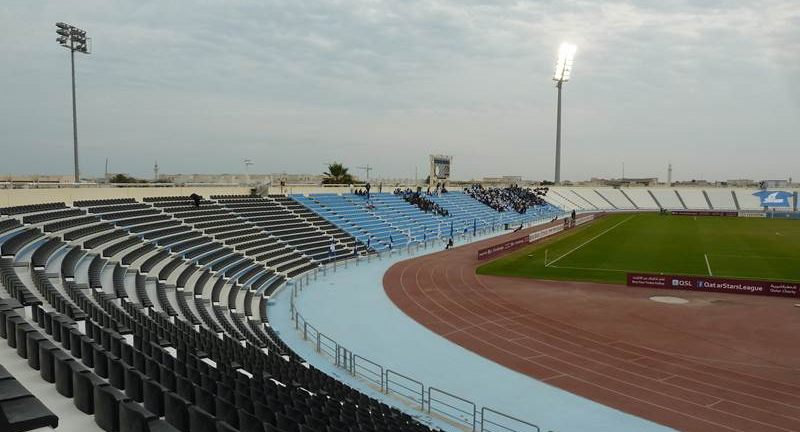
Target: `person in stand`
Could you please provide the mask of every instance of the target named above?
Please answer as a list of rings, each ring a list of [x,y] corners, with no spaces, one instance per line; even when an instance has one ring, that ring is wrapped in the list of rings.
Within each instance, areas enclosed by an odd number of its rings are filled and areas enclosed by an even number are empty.
[[[367,182],[365,186],[366,195],[367,199],[370,199],[370,192],[371,186],[369,182]]]
[[[446,245],[445,250],[448,250],[452,248],[454,244],[453,238],[451,237],[450,236]]]
[[[574,222],[576,219],[576,211],[573,209],[571,213],[571,218]]]
[[[380,182],[379,185],[379,193],[382,193],[382,182]]]
[[[335,245],[332,241],[329,247],[329,258],[332,259],[335,255]]]
[[[190,196],[190,198],[194,203],[195,208],[199,208],[200,206],[200,202],[202,198],[198,194],[194,193],[193,192]]]

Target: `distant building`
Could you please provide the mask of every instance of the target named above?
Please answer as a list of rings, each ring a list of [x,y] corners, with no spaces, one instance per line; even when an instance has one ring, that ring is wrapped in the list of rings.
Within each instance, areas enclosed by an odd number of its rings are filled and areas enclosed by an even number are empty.
[[[21,184],[29,183],[50,184],[60,184],[73,183],[74,177],[70,175],[66,176],[54,175],[0,175],[0,183]]]
[[[700,179],[693,179],[686,181],[677,181],[672,183],[673,186],[702,186],[706,187],[711,186],[715,186],[718,184],[715,182],[709,182],[708,180]]]
[[[280,173],[278,174],[171,174],[160,174],[160,180],[167,180],[176,184],[243,184],[247,183],[254,184],[276,184],[282,181],[288,184],[321,184],[322,180],[322,175],[303,174],[292,174]]]
[[[725,184],[729,186],[736,187],[754,187],[758,185],[757,181],[750,179],[730,179],[726,180]]]
[[[592,177],[588,182],[580,182],[581,185],[594,186],[630,187],[633,186],[654,186],[658,185],[658,178],[655,177],[651,178],[629,178],[609,179]]]
[[[763,180],[759,182],[759,187],[763,189],[784,188],[791,186],[791,179],[787,180]]]
[[[522,176],[501,176],[499,177],[484,177],[481,181],[482,184],[520,184],[524,182]]]

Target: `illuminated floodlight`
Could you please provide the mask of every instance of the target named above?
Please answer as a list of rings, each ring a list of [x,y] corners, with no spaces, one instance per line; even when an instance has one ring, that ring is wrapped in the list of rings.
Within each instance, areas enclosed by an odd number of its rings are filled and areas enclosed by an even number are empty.
[[[559,185],[561,181],[561,119],[562,97],[562,85],[570,79],[575,55],[577,48],[574,44],[563,42],[560,46],[553,79],[558,90],[557,113],[556,144],[554,184]]]
[[[577,48],[574,44],[565,42],[560,45],[557,61],[553,78],[554,81],[565,82],[569,80],[571,75],[571,71],[573,66],[574,58]]]

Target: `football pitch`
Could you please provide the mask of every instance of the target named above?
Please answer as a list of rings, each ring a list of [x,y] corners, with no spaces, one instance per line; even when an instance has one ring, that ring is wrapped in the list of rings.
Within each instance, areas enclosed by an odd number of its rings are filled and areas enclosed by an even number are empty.
[[[800,281],[800,221],[757,218],[676,216],[647,213],[634,214],[613,214],[524,248],[481,266],[476,270],[480,274],[555,280],[573,280],[625,284],[627,273],[649,273],[775,280],[791,282]]]

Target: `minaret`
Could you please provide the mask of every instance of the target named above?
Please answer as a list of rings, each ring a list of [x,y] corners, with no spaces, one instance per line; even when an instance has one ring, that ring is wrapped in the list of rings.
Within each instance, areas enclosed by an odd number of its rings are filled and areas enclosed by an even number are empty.
[[[156,183],[159,179],[159,169],[157,161],[155,161],[154,168],[154,181],[156,181]]]
[[[672,184],[672,166],[670,161],[668,164],[668,179],[667,183],[670,187]]]

